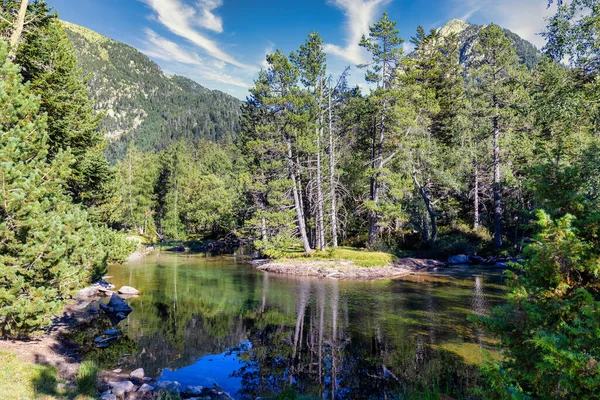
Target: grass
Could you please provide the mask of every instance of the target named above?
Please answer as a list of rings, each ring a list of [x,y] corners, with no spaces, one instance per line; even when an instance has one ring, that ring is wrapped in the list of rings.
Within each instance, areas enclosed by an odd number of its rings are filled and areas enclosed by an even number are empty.
[[[95,398],[96,391],[91,395],[81,392],[69,386],[68,383],[59,378],[57,369],[52,366],[33,364],[28,363],[18,360],[14,353],[4,351],[0,351],[0,391],[3,400],[19,400],[48,399],[46,400],[64,399],[91,400]]]
[[[324,261],[351,261],[356,265],[362,267],[379,267],[386,266],[395,261],[396,257],[392,254],[384,252],[371,251],[349,247],[339,247],[336,249],[331,248],[324,251],[318,251],[307,253],[300,251],[301,250],[284,252],[282,257],[278,258],[277,261],[285,261],[293,259],[306,259]]]

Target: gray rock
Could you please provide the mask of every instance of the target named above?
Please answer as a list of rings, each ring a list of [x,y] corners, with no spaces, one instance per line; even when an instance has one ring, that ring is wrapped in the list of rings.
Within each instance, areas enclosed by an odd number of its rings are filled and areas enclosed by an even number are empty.
[[[473,256],[469,256],[470,261],[475,264],[485,264],[486,260],[482,257],[474,255]]]
[[[89,313],[95,314],[99,312],[101,310],[97,307],[89,307],[88,310]]]
[[[139,294],[139,291],[136,289],[132,287],[128,286],[122,286],[118,291],[119,294],[131,295],[135,295]]]
[[[154,390],[154,387],[146,383],[144,383],[138,390],[138,392],[149,392]]]
[[[117,396],[114,394],[110,393],[106,393],[101,396],[101,400],[117,400]]]
[[[204,389],[202,386],[186,386],[184,390],[181,393],[182,397],[187,398],[196,397],[201,396]]]
[[[111,329],[103,332],[104,335],[115,336],[120,334],[121,332],[120,330],[116,329]]]
[[[448,264],[451,265],[471,264],[471,262],[468,256],[461,254],[462,255],[457,255],[453,256],[448,259]]]
[[[170,392],[179,393],[180,393],[181,390],[181,386],[179,382],[175,381],[170,381],[166,380],[164,381],[159,381],[155,382],[155,390],[166,390]]]
[[[122,371],[122,369],[118,368],[119,369],[115,369],[111,372],[116,373],[121,373]]]
[[[115,313],[122,313],[127,314],[131,312],[132,312],[132,310],[130,306],[120,297],[116,294],[113,294],[110,299],[109,304],[108,302],[108,307],[112,307]]]
[[[78,292],[77,297],[79,299],[83,299],[97,296],[98,292],[97,288],[91,287],[87,287],[82,289]]]
[[[118,396],[120,396],[128,392],[132,392],[135,388],[134,384],[130,381],[121,381],[119,382],[108,382],[108,383],[111,388],[112,393]]]
[[[107,313],[113,313],[114,311],[113,307],[107,305],[103,303],[100,303],[100,308]]]
[[[131,372],[129,376],[131,379],[141,381],[144,379],[145,373],[143,368],[138,368]]]

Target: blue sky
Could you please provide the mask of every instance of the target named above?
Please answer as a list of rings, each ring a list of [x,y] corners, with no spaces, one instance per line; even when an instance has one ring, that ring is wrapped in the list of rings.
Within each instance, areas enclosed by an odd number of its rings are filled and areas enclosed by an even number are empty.
[[[264,63],[265,55],[278,48],[287,53],[297,49],[311,31],[318,31],[324,39],[328,56],[328,66],[331,73],[340,73],[346,66],[364,62],[367,55],[357,45],[359,38],[385,10],[397,22],[400,33],[407,43],[419,24],[428,30],[441,26],[450,19],[457,18],[480,24],[494,22],[510,29],[541,47],[545,41],[537,34],[544,29],[544,18],[553,11],[546,8],[547,0],[277,0],[46,0],[58,12],[61,19],[87,27],[107,36],[135,47],[157,62],[166,73],[186,76],[209,88],[221,90],[242,99],[247,95],[247,89]],[[363,72],[352,67],[350,84],[363,84]]]

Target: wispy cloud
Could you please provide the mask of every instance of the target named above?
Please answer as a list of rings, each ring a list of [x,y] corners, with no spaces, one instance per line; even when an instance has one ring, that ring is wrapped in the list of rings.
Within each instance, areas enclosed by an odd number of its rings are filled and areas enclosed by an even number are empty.
[[[330,0],[331,3],[342,11],[345,15],[346,43],[344,47],[332,44],[325,44],[324,48],[326,52],[340,57],[354,64],[361,64],[367,62],[366,53],[358,44],[362,36],[369,34],[369,25],[374,22],[382,5],[389,3],[392,0]]]
[[[208,62],[189,49],[182,47],[174,42],[162,37],[150,29],[145,28],[146,40],[141,51],[150,57],[167,62],[167,70],[197,79],[202,83],[215,82],[246,88],[251,86],[241,78],[226,72],[226,63],[220,60],[215,60]]]
[[[274,43],[270,42],[269,41],[265,49],[263,57],[261,61],[261,64],[262,68],[267,69],[269,65],[266,59],[267,55],[268,55],[272,54],[275,50],[274,45]]]
[[[179,0],[140,0],[149,6],[155,13],[155,19],[173,33],[187,40],[206,51],[209,55],[222,61],[241,68],[250,69],[254,69],[254,67],[246,65],[236,59],[220,48],[218,43],[201,33],[197,28],[204,28],[219,32],[222,31],[222,20],[211,12],[221,4],[221,0],[201,0],[197,2],[195,7],[189,5]]]

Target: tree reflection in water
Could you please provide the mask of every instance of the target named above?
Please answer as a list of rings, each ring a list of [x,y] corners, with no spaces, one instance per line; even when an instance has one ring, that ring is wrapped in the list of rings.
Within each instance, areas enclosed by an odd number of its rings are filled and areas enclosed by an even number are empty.
[[[246,265],[232,263],[231,259],[186,258],[163,255],[159,262],[146,259],[146,264],[111,270],[116,285],[132,282],[142,291],[142,296],[130,302],[134,311],[123,328],[128,337],[137,343],[138,352],[128,362],[129,368],[144,367],[150,374],[176,377],[186,372],[190,385],[210,372],[210,362],[218,355],[243,343],[250,344],[234,352],[239,362],[223,363],[232,371],[215,371],[215,383],[235,389],[239,398],[272,397],[291,386],[297,393],[326,399],[365,398],[399,398],[406,394],[437,390],[456,398],[468,398],[468,389],[477,382],[480,347],[490,347],[489,339],[468,324],[467,315],[485,313],[503,297],[504,290],[497,275],[457,276],[417,276],[404,280],[368,282],[349,282],[276,276],[256,271]],[[165,367],[174,372],[162,372]],[[232,382],[224,381],[227,374]]]

